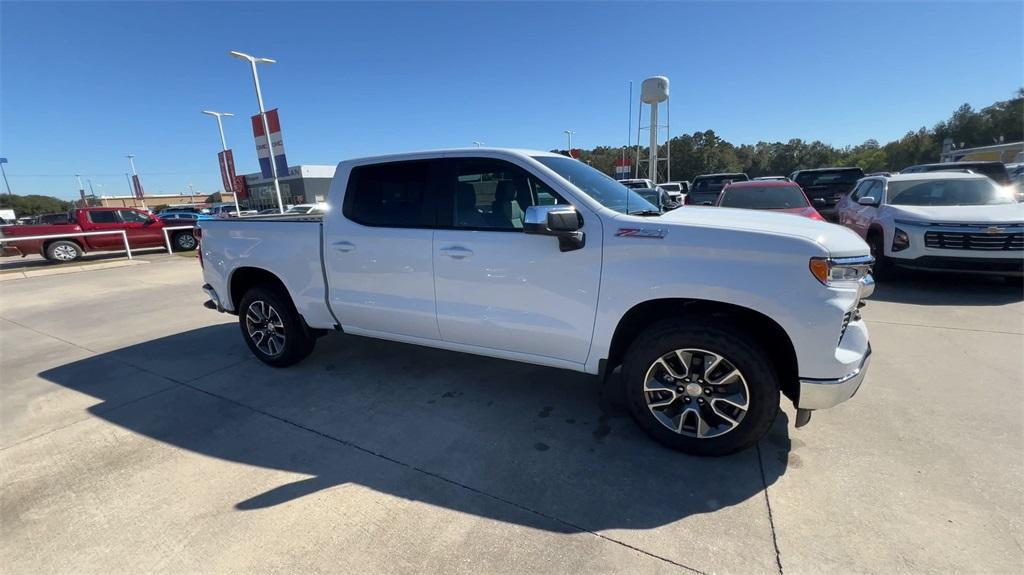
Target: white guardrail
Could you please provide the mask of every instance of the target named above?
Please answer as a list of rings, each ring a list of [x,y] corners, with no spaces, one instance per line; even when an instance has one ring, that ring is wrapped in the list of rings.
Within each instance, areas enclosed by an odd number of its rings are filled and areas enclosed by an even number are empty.
[[[4,236],[0,236],[0,243],[15,241],[22,241],[63,238],[73,238],[87,236],[121,234],[124,247],[124,251],[126,252],[128,259],[133,259],[126,232],[123,230],[112,230],[110,231],[86,232],[31,236],[16,236],[10,237]]]
[[[0,243],[8,242],[38,240],[64,238],[74,238],[86,236],[107,235],[121,235],[124,248],[128,259],[133,259],[131,250],[125,230],[112,230],[108,231],[84,232],[75,232],[63,234],[40,235],[34,236],[0,236]],[[168,253],[173,253],[169,231],[184,230],[194,230],[197,226],[172,226],[162,228]]]

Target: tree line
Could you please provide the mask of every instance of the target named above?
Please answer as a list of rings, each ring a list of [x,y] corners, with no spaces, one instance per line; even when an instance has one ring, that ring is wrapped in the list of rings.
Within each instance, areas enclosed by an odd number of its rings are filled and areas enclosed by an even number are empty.
[[[794,138],[786,142],[764,142],[735,145],[721,138],[712,130],[700,131],[671,138],[670,149],[671,175],[673,180],[691,180],[699,174],[723,172],[743,172],[752,177],[790,174],[793,170],[834,166],[858,166],[868,173],[882,171],[897,171],[911,165],[938,162],[944,140],[950,137],[957,148],[982,146],[1024,140],[1024,88],[1020,88],[1012,99],[996,102],[978,111],[965,102],[947,119],[930,128],[922,127],[884,145],[872,138],[857,146],[838,148],[817,140],[810,142]],[[615,162],[623,158],[623,147],[600,146],[589,150],[581,150],[580,159],[607,174],[613,175]],[[626,150],[626,158],[634,163],[635,146]],[[658,154],[664,157],[665,151],[662,145]],[[641,147],[645,158],[648,147]]]

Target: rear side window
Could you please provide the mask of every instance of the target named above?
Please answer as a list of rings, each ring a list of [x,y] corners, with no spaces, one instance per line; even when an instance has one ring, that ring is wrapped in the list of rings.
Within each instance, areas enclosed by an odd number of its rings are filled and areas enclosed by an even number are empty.
[[[354,167],[351,172],[344,202],[343,213],[348,219],[364,225],[383,227],[433,227],[435,223],[434,201],[437,194],[436,180],[433,176],[433,162],[429,160],[397,162]]]
[[[113,209],[108,211],[91,211],[87,212],[89,221],[92,223],[118,223],[119,221]]]

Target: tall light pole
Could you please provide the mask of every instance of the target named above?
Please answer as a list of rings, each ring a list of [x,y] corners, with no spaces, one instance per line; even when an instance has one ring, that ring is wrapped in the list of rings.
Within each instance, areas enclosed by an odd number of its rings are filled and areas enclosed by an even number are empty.
[[[222,117],[226,116],[231,117],[235,114],[231,113],[203,110],[202,113],[216,118],[219,130],[220,137],[222,145],[222,151],[226,153],[228,149],[227,146],[223,128]],[[236,214],[240,214],[241,211],[238,202],[237,191],[232,189],[233,198],[236,209]],[[273,155],[271,149],[271,161],[273,165]],[[229,182],[232,187],[234,187],[234,182]],[[268,142],[270,142],[268,133]]]
[[[570,157],[572,157],[572,136],[575,132],[571,130],[564,130],[563,132],[567,135],[568,139],[568,152]]]
[[[270,158],[271,171],[273,178],[274,186],[280,213],[284,213],[284,206],[281,193],[276,164],[273,152],[273,145],[271,139],[268,121],[266,116],[258,74],[257,67],[258,63],[274,64],[277,61],[268,58],[256,57],[236,51],[230,51],[228,55],[249,62],[251,69],[261,118],[268,145]]]
[[[477,147],[479,148],[480,147],[485,143],[481,141],[473,141],[473,144]]]
[[[133,177],[137,180],[138,175],[134,163],[134,154],[125,155],[129,160],[130,165]],[[144,194],[139,198],[141,201],[143,210],[148,210],[144,198]],[[135,192],[134,186],[132,186],[133,196]],[[130,182],[133,180],[129,180]]]
[[[88,207],[85,196],[84,187],[82,183],[81,176],[78,174],[74,175],[77,179],[78,184],[80,193],[80,197],[82,204],[82,208]]]
[[[6,157],[0,157],[0,171],[3,175],[3,178],[8,195],[12,195],[12,194],[6,175],[3,165],[9,162]]]

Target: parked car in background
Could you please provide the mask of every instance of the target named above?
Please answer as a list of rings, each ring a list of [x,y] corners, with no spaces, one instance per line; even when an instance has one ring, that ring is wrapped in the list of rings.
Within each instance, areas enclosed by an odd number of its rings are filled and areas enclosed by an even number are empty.
[[[755,180],[746,182],[735,182],[727,185],[721,192],[715,205],[721,207],[764,210],[770,210],[797,215],[816,220],[825,221],[811,204],[801,188],[794,183],[788,181],[768,180]]]
[[[125,230],[130,248],[162,247],[166,244],[163,229],[169,225],[149,212],[128,208],[97,208],[73,209],[65,219],[72,223],[13,226],[2,229],[2,236],[7,237],[70,234],[77,232],[91,232]],[[39,254],[52,261],[67,262],[78,259],[85,253],[95,251],[113,251],[122,250],[124,246],[121,234],[103,234],[62,238],[14,241],[2,243],[3,255],[20,255]],[[198,242],[193,230],[177,230],[170,235],[172,245],[179,250],[194,250]]]
[[[668,192],[659,186],[654,188],[639,188],[633,189],[633,191],[655,206],[659,207],[662,212],[670,211],[677,208],[681,205],[672,199]]]
[[[957,271],[1020,278],[1024,273],[1024,205],[1016,202],[1008,189],[979,174],[950,172],[901,174],[887,177],[869,177],[860,181],[852,193],[837,205],[839,224],[850,228],[866,239],[876,260],[876,275],[885,276],[896,267],[940,271]]]
[[[213,216],[196,212],[186,211],[174,211],[162,210],[158,215],[158,217],[169,225],[175,221],[174,225],[181,225],[181,222],[186,221],[194,222],[215,219]]]
[[[949,162],[917,165],[908,167],[901,170],[901,174],[958,171],[967,171],[987,176],[1000,185],[1009,185],[1011,180],[1004,163],[996,161],[967,161],[963,162]]]
[[[296,363],[311,353],[318,336],[335,331],[602,375],[621,369],[622,395],[636,421],[649,435],[671,448],[698,455],[721,455],[754,446],[776,421],[781,393],[791,398],[797,407],[796,425],[806,424],[812,410],[830,408],[852,397],[864,379],[872,350],[859,306],[873,289],[868,246],[850,230],[807,219],[750,210],[681,209],[662,214],[646,200],[583,162],[552,153],[468,147],[340,162],[329,190],[330,211],[321,216],[221,220],[204,223],[201,262],[208,308],[237,314],[242,338],[256,358],[277,368]]]
[[[277,208],[266,208],[268,209],[264,209],[258,210],[257,214],[260,215],[266,215],[279,214],[280,210]]]
[[[724,187],[730,183],[741,181],[749,181],[749,177],[744,173],[719,173],[717,174],[706,174],[695,177],[691,185],[690,193],[686,196],[686,203],[689,205],[713,205],[717,199],[719,194]]]
[[[760,177],[756,177],[751,181],[791,181],[787,176],[762,176]]]
[[[832,167],[826,168],[799,170],[792,173],[789,178],[801,187],[817,211],[828,220],[835,221],[836,203],[849,193],[860,179],[866,176],[860,167]]]
[[[653,188],[655,185],[653,181],[649,179],[640,178],[638,179],[626,179],[618,180],[621,184],[631,189],[644,188]]]
[[[665,182],[657,185],[661,188],[666,191],[673,202],[679,205],[683,204],[686,196],[689,192],[689,181],[675,181],[673,182]]]
[[[315,204],[300,204],[289,207],[285,212],[287,214],[297,214],[302,215],[317,214],[321,214],[327,211],[327,205],[324,203],[319,203]]]

